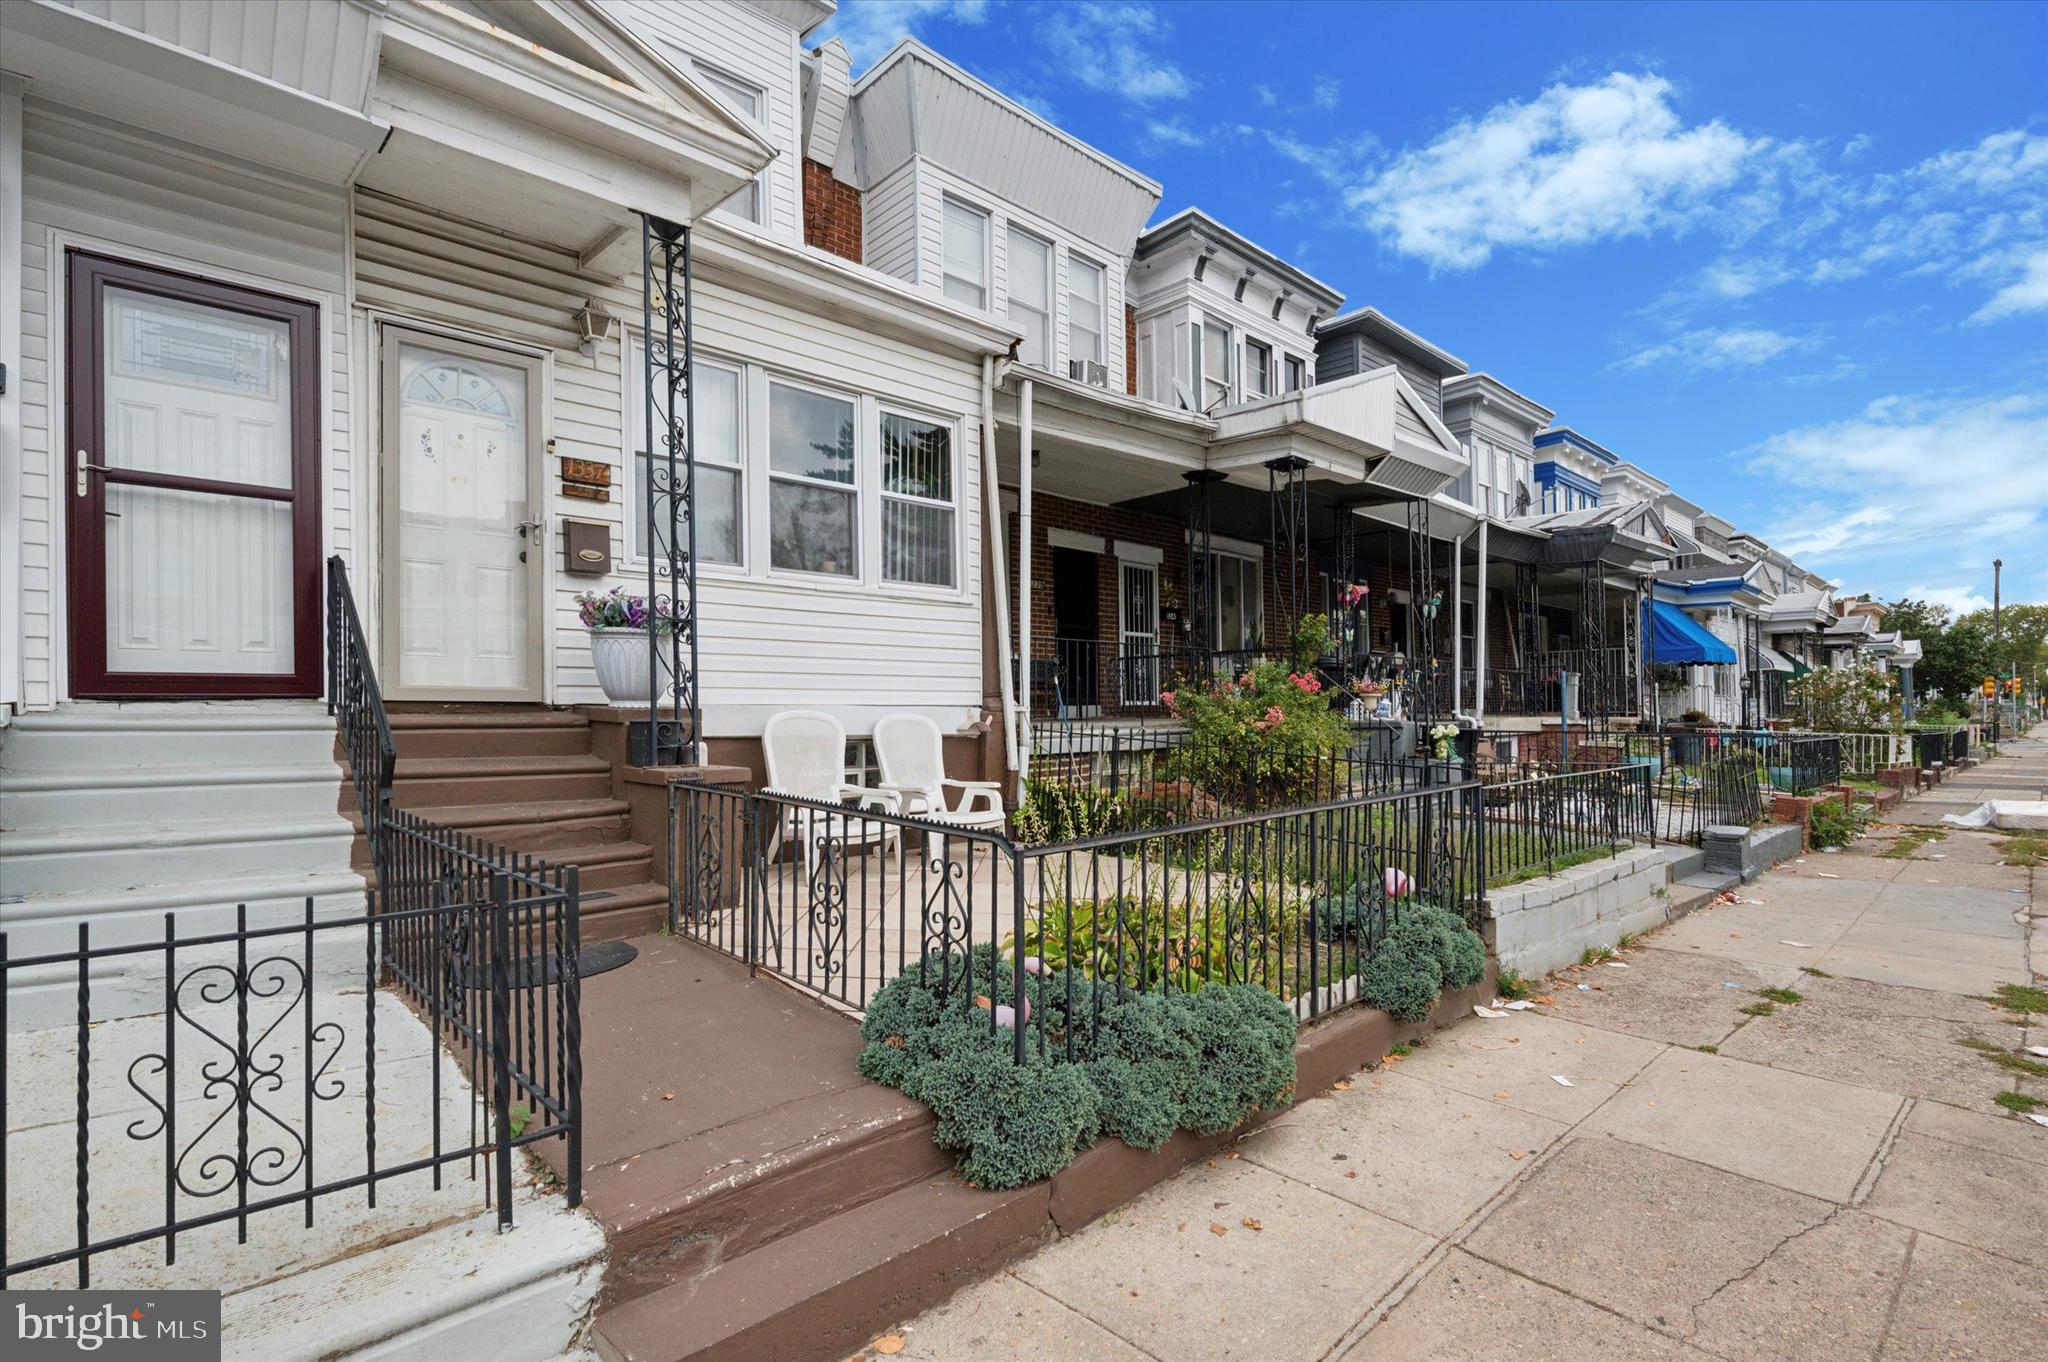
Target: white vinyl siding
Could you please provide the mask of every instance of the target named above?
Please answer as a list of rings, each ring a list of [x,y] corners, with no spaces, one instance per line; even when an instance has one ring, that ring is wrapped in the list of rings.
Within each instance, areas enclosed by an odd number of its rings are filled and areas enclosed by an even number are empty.
[[[989,214],[949,197],[943,203],[943,292],[953,301],[977,310],[985,310],[988,306],[990,266],[989,257]]]
[[[1006,316],[1024,334],[1018,357],[1025,363],[1044,369],[1052,364],[1052,247],[1046,242],[1012,226],[1008,234],[1008,278]]]
[[[906,165],[862,196],[862,261],[871,268],[914,284],[918,282],[918,189],[915,165]]]

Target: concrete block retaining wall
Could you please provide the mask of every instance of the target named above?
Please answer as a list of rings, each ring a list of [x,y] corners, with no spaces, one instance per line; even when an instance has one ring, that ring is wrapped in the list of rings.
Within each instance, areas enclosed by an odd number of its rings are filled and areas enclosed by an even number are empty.
[[[1668,914],[1668,860],[1663,850],[1636,847],[1609,859],[1578,866],[1550,876],[1488,892],[1488,913],[1493,923],[1495,948],[1501,968],[1536,977],[1578,960],[1587,946],[1613,945],[1620,936],[1665,924]]]

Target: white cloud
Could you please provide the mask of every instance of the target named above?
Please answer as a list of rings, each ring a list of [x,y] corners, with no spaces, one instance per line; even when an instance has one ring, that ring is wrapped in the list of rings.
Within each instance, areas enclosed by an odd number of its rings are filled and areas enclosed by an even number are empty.
[[[1974,322],[1987,322],[2027,312],[2048,311],[2048,248],[2034,252],[2025,260],[2023,277],[2003,288],[1973,314],[1970,320]]]
[[[1147,121],[1144,132],[1144,140],[1148,150],[1201,147],[1208,144],[1208,140],[1189,128],[1180,119],[1156,120]]]
[[[2048,529],[2048,406],[2048,394],[2025,393],[1991,397],[1889,396],[1870,403],[1857,417],[1785,431],[1766,440],[1748,457],[1751,470],[1791,488],[1794,497],[1778,508],[1765,538],[1794,556],[1813,556],[1824,571],[1857,560],[1857,579],[1886,595],[1955,567],[1959,554],[2003,550],[2012,558]]]
[[[904,37],[922,33],[933,21],[977,24],[984,21],[987,11],[987,0],[843,0],[838,10],[821,35],[821,39],[837,35],[847,44],[856,76],[881,57]]]
[[[1858,160],[1868,153],[1874,142],[1874,138],[1869,133],[1860,133],[1847,140],[1840,153],[1840,159],[1845,163]]]
[[[1195,85],[1180,69],[1149,48],[1153,41],[1166,37],[1170,27],[1148,4],[1093,0],[1080,4],[1048,8],[1050,16],[1041,29],[1051,57],[1071,77],[1086,88],[1143,103],[1188,97]]]
[[[2038,180],[2048,183],[2048,135],[2039,135],[2020,130],[2008,130],[1986,136],[1975,146],[1942,153],[1923,161],[1911,171],[1911,175],[1943,188],[1971,188],[1983,192],[1996,192]]]
[[[1620,368],[1635,370],[1671,365],[1688,370],[1743,368],[1763,364],[1789,352],[1809,347],[1814,342],[1763,327],[1743,327],[1720,330],[1697,330],[1637,351],[1619,362]]]
[[[1349,194],[1349,203],[1395,248],[1439,268],[1475,268],[1501,248],[1550,249],[1663,230],[1683,231],[1711,214],[1733,219],[1724,196],[1768,143],[1745,137],[1717,120],[1687,127],[1669,104],[1673,86],[1661,77],[1615,72],[1593,85],[1554,85],[1528,103],[1506,102],[1447,130],[1425,147],[1405,151]]]
[[[1264,107],[1273,107],[1278,103],[1277,94],[1266,84],[1257,84],[1252,87],[1252,91],[1259,104]]]
[[[1954,586],[1939,587],[1922,584],[1917,584],[1907,588],[1902,594],[1904,598],[1924,601],[1947,608],[1958,616],[1981,610],[1988,611],[1992,605],[1991,599],[1968,587]]]
[[[1338,106],[1341,89],[1341,83],[1337,78],[1318,78],[1313,83],[1311,93],[1311,102],[1317,108],[1327,110],[1334,109]]]

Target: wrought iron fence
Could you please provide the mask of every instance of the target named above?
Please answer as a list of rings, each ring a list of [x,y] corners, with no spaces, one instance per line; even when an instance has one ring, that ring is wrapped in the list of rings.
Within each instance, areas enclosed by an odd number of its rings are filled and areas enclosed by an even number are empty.
[[[1649,766],[1637,764],[1515,779],[1485,785],[1486,826],[1484,871],[1489,887],[1555,870],[1600,856],[1611,856],[1633,844],[1654,845],[1658,839],[1654,784]]]
[[[343,559],[338,554],[327,559],[327,710],[337,720],[338,737],[357,798],[361,823],[375,856],[386,812],[390,810],[396,763],[395,741]]]
[[[1477,929],[1482,908],[1484,814],[1474,780],[1032,846],[994,832],[762,793],[694,785],[670,787],[671,848],[676,867],[671,930],[773,973],[831,1002],[861,1010],[886,980],[909,968],[993,969],[994,977],[973,987],[988,1000],[991,1028],[1012,1023],[1020,1058],[1028,1044],[1059,1050],[1068,1036],[1048,1020],[1068,1015],[1042,994],[1044,973],[1069,965],[1097,982],[1097,999],[1231,982],[1263,984],[1308,1018],[1357,1000],[1356,973],[1405,905],[1426,900],[1457,912]]]
[[[310,1228],[319,1206],[356,1190],[374,1208],[380,1188],[409,1175],[427,1175],[436,1189],[457,1165],[478,1179],[503,1228],[512,1224],[512,1149],[551,1138],[567,1140],[567,1199],[581,1202],[575,871],[513,875],[451,847],[409,863],[422,871],[403,903],[373,903],[368,915],[319,919],[309,898],[297,920],[252,925],[246,904],[235,907],[233,930],[181,936],[178,913],[166,913],[160,940],[95,944],[90,923],[79,923],[75,948],[16,957],[0,932],[0,1033],[7,1033],[7,1002],[18,981],[74,980],[70,1025],[8,1035],[11,1055],[26,1068],[41,1120],[24,1122],[9,1110],[10,1084],[0,1090],[0,1283],[75,1263],[77,1286],[88,1288],[96,1256],[161,1241],[166,1264],[175,1262],[181,1235],[231,1222],[245,1243],[251,1218],[296,1206]],[[441,1064],[398,1055],[399,1081],[389,1079],[378,1039],[380,984],[389,982],[467,1067],[468,1089],[444,1083]],[[110,973],[160,991],[160,1013],[107,1017],[94,1004]]]

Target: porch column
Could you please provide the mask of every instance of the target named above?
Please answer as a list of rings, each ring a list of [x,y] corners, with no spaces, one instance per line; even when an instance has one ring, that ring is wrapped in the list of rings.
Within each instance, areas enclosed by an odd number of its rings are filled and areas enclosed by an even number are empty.
[[[1029,735],[1032,686],[1033,466],[1033,410],[1034,382],[1028,377],[1020,381],[1018,403],[1019,471],[1018,672],[1025,697],[1026,735],[1018,746],[1018,768],[1020,788],[1028,773],[1033,743]]]
[[[1462,550],[1465,537],[1461,536],[1453,543],[1453,633],[1450,710],[1453,715],[1457,713],[1462,694],[1462,681],[1464,662],[1462,643],[1462,619],[1463,611],[1462,588]]]
[[[1475,701],[1473,713],[1477,725],[1483,728],[1485,717],[1485,694],[1487,666],[1489,657],[1488,636],[1488,590],[1489,568],[1488,557],[1490,521],[1482,518],[1478,532],[1477,592],[1478,617],[1475,623],[1475,656],[1473,663],[1475,682]]]

